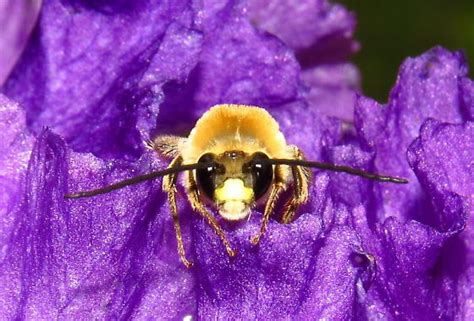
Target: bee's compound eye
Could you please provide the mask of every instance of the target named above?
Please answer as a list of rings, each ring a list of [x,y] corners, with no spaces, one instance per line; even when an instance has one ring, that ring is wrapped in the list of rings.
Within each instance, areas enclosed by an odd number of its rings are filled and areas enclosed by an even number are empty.
[[[253,180],[253,189],[256,200],[263,196],[271,185],[273,178],[273,169],[272,165],[263,162],[259,162],[259,160],[265,160],[270,158],[267,155],[261,152],[256,152],[253,156],[250,162],[250,166],[245,169],[251,172]]]
[[[211,163],[208,167],[196,169],[196,178],[198,187],[210,200],[214,199],[215,181],[215,177],[216,173],[219,169],[214,161],[215,156],[211,153],[206,153],[199,158],[198,163]]]

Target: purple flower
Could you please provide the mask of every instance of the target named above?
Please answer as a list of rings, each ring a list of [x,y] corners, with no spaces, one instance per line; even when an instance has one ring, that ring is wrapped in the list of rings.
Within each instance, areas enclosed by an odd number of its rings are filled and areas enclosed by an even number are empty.
[[[0,297],[3,318],[54,319],[180,319],[188,315],[205,319],[407,319],[411,320],[468,319],[474,314],[472,302],[474,267],[473,235],[474,167],[474,84],[468,77],[463,56],[438,47],[405,62],[386,106],[352,92],[357,86],[357,71],[344,60],[358,47],[351,37],[355,19],[341,7],[321,1],[271,2],[268,13],[258,2],[203,2],[173,1],[158,5],[151,1],[48,1],[44,2],[38,24],[21,58],[2,89],[0,115],[4,143],[0,147],[0,243]],[[379,183],[344,174],[315,171],[308,204],[301,208],[297,220],[287,226],[272,220],[258,248],[248,242],[259,228],[261,213],[255,210],[249,221],[237,227],[226,226],[227,235],[239,254],[231,261],[216,234],[190,208],[181,187],[178,202],[185,246],[196,267],[188,270],[179,261],[172,221],[160,180],[150,181],[97,197],[78,200],[64,200],[66,192],[91,189],[168,165],[142,146],[142,141],[162,133],[185,134],[206,108],[219,103],[245,103],[266,107],[280,124],[288,141],[301,147],[309,158],[345,164],[371,171],[407,177],[411,183],[402,186]],[[344,130],[341,121],[328,115],[349,119],[354,109],[354,130]],[[282,24],[289,16],[301,15],[301,19]]]
[[[22,52],[35,25],[41,4],[42,0],[20,0],[16,1],[3,1],[0,4],[0,46],[1,50],[0,73],[0,86],[3,84]]]

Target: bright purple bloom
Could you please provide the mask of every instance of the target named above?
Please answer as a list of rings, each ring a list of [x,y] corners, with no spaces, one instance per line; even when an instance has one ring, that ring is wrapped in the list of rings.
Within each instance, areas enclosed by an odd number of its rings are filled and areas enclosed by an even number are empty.
[[[260,28],[275,35],[293,49],[297,58],[303,69],[300,75],[306,86],[305,98],[321,112],[327,115],[334,116],[347,121],[352,121],[353,115],[353,106],[356,96],[354,90],[359,90],[359,74],[357,68],[347,62],[349,56],[359,49],[359,45],[352,37],[356,22],[355,16],[339,4],[330,4],[325,0],[308,0],[304,1],[294,0],[281,1],[277,0],[250,0],[248,14],[251,20]]]
[[[438,47],[405,62],[386,106],[355,93],[358,72],[344,60],[358,47],[351,38],[355,18],[341,7],[322,1],[274,1],[270,15],[255,2],[203,2],[173,1],[158,5],[153,1],[71,1],[45,0],[37,27],[19,63],[1,90],[0,115],[4,144],[0,145],[0,265],[0,301],[4,318],[53,319],[143,319],[158,318],[181,319],[187,315],[208,319],[261,319],[280,318],[348,320],[388,319],[431,320],[470,319],[474,314],[473,296],[474,258],[473,243],[474,168],[474,84],[467,77],[467,67],[462,55]],[[64,200],[67,191],[87,190],[166,166],[153,152],[143,150],[142,140],[161,133],[186,133],[205,109],[217,103],[247,103],[269,108],[289,141],[302,147],[308,157],[409,178],[409,185],[388,185],[342,174],[315,171],[310,200],[294,223],[283,225],[273,220],[259,247],[252,246],[248,240],[259,228],[261,213],[255,210],[249,222],[236,227],[226,226],[226,233],[239,254],[231,261],[213,231],[189,207],[181,190],[179,205],[185,244],[196,267],[187,271],[179,261],[169,209],[158,179],[101,196],[79,200]],[[342,130],[341,121],[326,114],[349,118],[354,109],[354,131]],[[286,15],[301,14],[301,18],[285,25]],[[333,97],[337,112],[328,112]]]
[[[41,6],[41,0],[5,0],[0,3],[0,86],[2,85],[15,65],[23,50],[35,25]]]

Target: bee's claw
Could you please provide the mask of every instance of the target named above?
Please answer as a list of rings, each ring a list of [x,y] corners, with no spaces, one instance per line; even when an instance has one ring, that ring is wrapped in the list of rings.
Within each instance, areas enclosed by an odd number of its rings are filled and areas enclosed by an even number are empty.
[[[182,262],[185,266],[187,269],[188,267],[188,269],[193,267],[194,265],[194,263],[184,258],[182,261]]]
[[[226,249],[229,256],[230,257],[235,257],[237,255],[237,251],[232,249],[232,247],[231,249],[230,247]]]
[[[254,245],[258,245],[260,241],[260,235],[259,235],[252,237],[250,240],[250,242]]]

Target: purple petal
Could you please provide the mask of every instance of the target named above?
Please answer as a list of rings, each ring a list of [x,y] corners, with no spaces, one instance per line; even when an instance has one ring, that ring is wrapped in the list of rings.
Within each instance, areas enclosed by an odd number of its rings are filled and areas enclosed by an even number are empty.
[[[260,28],[277,36],[289,46],[300,54],[302,59],[306,55],[312,53],[311,62],[315,63],[314,59],[320,62],[325,61],[345,60],[349,55],[358,49],[358,44],[351,38],[355,27],[355,17],[339,4],[331,4],[324,0],[299,1],[291,0],[280,1],[276,0],[268,0],[266,1],[249,1],[248,8],[249,15],[253,22]]]
[[[377,276],[368,291],[359,291],[360,309],[358,313],[366,318],[376,314],[383,318],[406,319],[435,319],[440,315],[448,319],[464,318],[472,313],[467,293],[471,293],[471,271],[465,261],[471,251],[463,246],[463,238],[472,233],[470,223],[466,226],[466,215],[472,211],[472,173],[470,157],[474,152],[472,126],[467,124],[455,126],[429,121],[421,128],[420,137],[411,145],[408,156],[416,176],[410,173],[404,155],[400,151],[406,150],[426,117],[433,116],[453,122],[463,122],[465,106],[469,106],[466,70],[461,56],[439,49],[435,49],[420,57],[410,60],[404,65],[388,106],[384,108],[372,100],[362,97],[358,98],[356,126],[361,137],[362,148],[378,152],[364,155],[357,147],[339,146],[331,149],[332,161],[374,171],[374,167],[386,174],[407,173],[400,175],[410,177],[410,182],[406,187],[376,183],[375,186],[358,178],[348,177],[338,174],[338,179],[330,182],[331,196],[336,200],[353,208],[351,221],[361,237],[364,250],[372,255],[377,268]],[[462,304],[464,311],[460,312],[454,310]],[[459,100],[460,92],[464,92],[464,100]],[[467,230],[460,234],[465,225]],[[453,291],[458,293],[453,299]]]
[[[464,78],[460,80],[461,84],[461,89],[460,87],[461,95],[461,104],[462,108],[461,112],[462,112],[465,119],[468,120],[474,120],[474,82],[470,79]]]
[[[453,53],[439,47],[431,50],[417,58],[410,58],[402,65],[396,85],[392,91],[387,106],[383,107],[375,102],[362,97],[358,99],[356,107],[356,128],[361,139],[362,148],[376,151],[375,166],[379,172],[408,178],[412,182],[406,186],[384,185],[381,196],[385,211],[397,216],[406,219],[412,218],[424,222],[429,219],[423,214],[429,206],[428,200],[423,197],[420,187],[406,160],[405,152],[410,144],[417,135],[424,120],[430,117],[449,122],[461,122],[465,119],[463,109],[465,104],[459,99],[463,90],[463,79],[466,79],[467,68],[462,54],[457,52]]]
[[[340,127],[340,123],[338,120],[326,117],[318,112],[318,111],[308,107],[303,100],[299,102],[288,104],[272,110],[272,115],[276,120],[280,126],[281,131],[285,134],[285,138],[288,144],[293,144],[298,146],[302,151],[306,158],[311,159],[321,159],[321,147],[327,142],[324,141],[333,139],[339,135]]]
[[[15,65],[18,59],[23,51],[37,20],[41,6],[41,0],[5,0],[0,3],[0,52],[2,53],[0,56],[0,87],[1,87]]]
[[[474,165],[472,161],[472,156],[474,152],[474,123],[468,122],[463,125],[454,125],[444,124],[431,119],[426,122],[421,129],[420,137],[416,139],[410,147],[408,155],[409,161],[426,193],[434,200],[436,200],[442,204],[449,202],[454,193],[466,199],[466,201],[471,201],[474,196]],[[443,230],[450,228],[459,219],[459,217],[432,217],[437,220],[435,226],[439,226]],[[455,208],[454,204],[449,207]]]
[[[360,119],[357,125],[367,147],[373,146],[376,142],[377,132],[373,132],[363,126],[373,126],[385,122],[387,129],[395,133],[395,128],[400,137],[396,140],[406,146],[418,135],[420,126],[426,118],[431,117],[452,122],[459,122],[463,120],[463,114],[459,99],[460,82],[467,77],[467,69],[464,58],[460,52],[450,52],[438,46],[419,57],[407,59],[401,67],[399,76],[396,84],[390,95],[385,113],[374,119],[365,119],[363,113],[380,107],[367,105],[365,101],[361,101],[357,111],[360,115]],[[385,114],[388,119],[382,119]]]
[[[414,221],[402,223],[395,218],[389,218],[381,225],[368,220],[369,216],[362,207],[355,208],[353,221],[361,237],[363,248],[372,255],[377,267],[377,276],[368,291],[363,291],[359,298],[363,298],[361,315],[376,315],[398,319],[437,319],[440,315],[444,319],[464,319],[470,315],[472,308],[469,303],[472,290],[472,282],[468,281],[472,278],[471,264],[472,249],[466,247],[472,234],[472,223],[466,222],[467,216],[473,209],[473,173],[469,156],[474,152],[473,127],[470,123],[463,125],[449,125],[430,120],[423,125],[420,136],[409,148],[409,158],[423,190],[432,202],[423,214],[430,218],[427,225]]]
[[[326,64],[303,70],[302,75],[302,79],[309,88],[306,97],[312,107],[319,112],[325,115],[334,117],[349,122],[353,122],[354,107],[356,100],[356,92],[360,91],[360,77],[359,72],[354,65],[346,63],[340,63],[338,64]]]
[[[277,36],[286,44],[295,51],[296,57],[303,67],[302,80],[309,89],[305,96],[311,107],[323,114],[337,117],[352,123],[353,110],[355,95],[354,91],[360,91],[360,78],[356,67],[346,62],[349,56],[358,50],[358,44],[352,37],[355,27],[355,17],[339,4],[330,4],[325,0],[296,1],[292,0],[276,1],[249,1],[248,8],[248,14],[252,20],[259,28]]]
[[[435,290],[434,283],[430,275],[442,247],[448,236],[417,222],[403,224],[393,219],[388,219],[377,233],[377,237],[371,240],[378,248],[371,251],[375,258],[377,266],[377,277],[368,292],[364,306],[366,315],[378,315],[384,318],[412,320],[435,320],[440,313]],[[367,245],[367,249],[375,246]]]
[[[27,123],[38,134],[26,172],[22,175],[32,142],[28,134],[22,137],[25,125],[18,107],[0,96],[1,118],[18,120],[18,125],[5,128],[8,144],[0,161],[21,168],[15,174],[8,165],[6,173],[16,189],[2,218],[2,228],[8,233],[2,241],[0,298],[7,318],[98,319],[162,318],[181,319],[187,315],[203,318],[251,318],[402,319],[469,318],[471,249],[461,244],[472,240],[472,224],[465,218],[472,209],[472,125],[442,125],[431,120],[419,129],[428,116],[451,122],[465,122],[472,113],[472,82],[467,79],[463,57],[438,48],[405,63],[387,109],[366,98],[357,97],[357,136],[344,133],[338,121],[324,117],[314,104],[330,106],[332,93],[340,93],[357,77],[345,77],[355,70],[348,64],[321,64],[301,72],[292,50],[270,34],[263,34],[246,20],[245,6],[239,2],[174,3],[157,6],[147,1],[129,2],[50,1],[45,7],[39,30],[5,90],[25,104]],[[255,210],[250,220],[239,225],[223,224],[232,244],[240,253],[231,261],[213,230],[190,207],[179,185],[180,218],[187,254],[197,265],[187,271],[179,261],[172,221],[159,181],[143,183],[89,199],[65,200],[64,193],[96,188],[141,173],[166,166],[151,150],[142,154],[139,143],[153,132],[179,132],[189,127],[205,108],[220,102],[252,103],[270,107],[289,143],[299,145],[309,157],[410,177],[409,186],[389,186],[340,173],[315,172],[310,191],[310,202],[299,210],[299,218],[287,226],[272,220],[260,246],[252,246],[248,240],[259,230],[261,214]],[[335,11],[350,18],[344,10],[321,1],[303,17],[307,24],[291,21],[286,32],[276,21],[269,24],[283,40],[301,31],[301,38],[294,38],[300,60],[315,44],[337,38],[348,44],[354,43],[346,34],[354,24],[336,24],[329,15],[324,23],[311,20],[317,10]],[[108,162],[89,154],[76,153],[54,132],[41,128],[48,123],[77,150],[123,159],[133,156],[136,162],[120,161]],[[336,107],[351,104],[355,98],[348,89],[347,95],[334,103]],[[419,134],[420,138],[410,147],[409,158],[414,174],[405,158],[405,150]],[[265,19],[281,21],[280,9]],[[299,82],[302,78],[311,86],[308,94]],[[446,139],[456,143],[443,145]]]
[[[472,158],[474,151],[474,125],[471,121],[461,125],[448,124],[433,120],[428,120],[422,127],[420,135],[410,147],[408,155],[411,164],[425,192],[432,201],[433,212],[432,217],[433,224],[443,229],[459,229],[465,227],[463,232],[451,238],[442,251],[432,273],[435,277],[435,285],[437,292],[439,313],[450,319],[468,319],[474,314],[474,306],[471,301],[474,288],[472,281],[474,274],[474,224],[472,215],[474,208],[474,174]]]
[[[319,318],[340,320],[352,317],[351,307],[355,295],[354,290],[359,268],[351,264],[351,255],[359,248],[357,236],[347,227],[337,226],[322,235],[321,222],[317,216],[307,214],[300,217],[296,223],[286,226],[271,221],[267,234],[258,247],[253,247],[248,239],[257,233],[259,226],[259,220],[253,219],[235,231],[228,233],[239,252],[238,256],[230,261],[221,243],[207,225],[201,220],[195,220],[193,232],[197,262],[196,273],[199,317],[206,319],[216,318],[233,319],[241,317],[245,319],[278,318],[304,318],[309,315]]]
[[[7,84],[6,93],[26,106],[28,123],[37,133],[46,124],[66,138],[76,150],[93,152],[99,155],[120,156],[124,153],[135,156],[141,149],[142,136],[154,127],[158,106],[162,101],[164,92],[166,99],[161,106],[160,126],[164,129],[169,121],[180,117],[184,121],[193,122],[206,108],[219,102],[251,103],[261,105],[277,105],[296,99],[298,92],[298,66],[290,51],[274,38],[257,32],[243,17],[242,8],[231,4],[223,8],[191,7],[179,4],[156,6],[146,1],[136,3],[127,14],[120,14],[123,7],[106,8],[116,14],[104,15],[102,10],[76,9],[80,5],[54,1],[45,5],[41,21],[41,31],[31,43],[21,64]]]
[[[83,2],[54,0],[45,4],[39,24],[40,30],[31,41],[20,64],[6,85],[6,94],[22,103],[27,111],[28,124],[37,134],[46,124],[66,138],[75,149],[119,157],[126,153],[136,156],[141,147],[140,131],[148,131],[154,124],[161,98],[161,86],[168,80],[182,81],[194,66],[201,46],[201,36],[190,28],[193,22],[190,18],[191,10],[185,3],[164,4],[159,6],[150,1],[120,2],[114,5],[89,5]]]
[[[226,6],[218,5],[212,6],[212,2],[206,4],[198,14],[200,26],[204,35],[203,45],[198,66],[194,69],[186,83],[171,83],[165,89],[165,100],[162,106],[163,112],[158,120],[159,131],[173,131],[169,124],[175,127],[176,119],[191,126],[210,106],[220,103],[231,103],[248,104],[266,107],[280,106],[297,100],[299,95],[299,74],[300,68],[291,50],[271,35],[263,34],[253,27],[247,20],[244,13],[244,9],[240,3],[231,1]]]
[[[167,209],[160,206],[165,200],[164,194],[157,190],[157,184],[143,184],[103,196],[80,201],[63,199],[67,189],[66,177],[69,171],[70,191],[101,186],[121,178],[133,168],[126,164],[108,164],[88,154],[77,154],[70,152],[59,137],[46,130],[40,134],[33,150],[28,167],[27,179],[23,186],[23,201],[7,214],[15,219],[15,228],[4,248],[5,254],[0,271],[2,279],[0,294],[5,315],[11,318],[26,318],[75,319],[93,315],[99,318],[127,317],[131,315],[162,315],[181,317],[194,311],[192,300],[192,277],[176,259],[174,234]],[[138,163],[140,169],[156,166],[155,156],[148,154]],[[155,201],[146,202],[149,198]]]
[[[7,214],[18,204],[21,198],[21,183],[24,178],[23,174],[27,167],[33,141],[25,125],[24,118],[24,112],[18,105],[0,94],[0,124],[2,124],[2,142],[0,145],[0,244],[4,244],[10,233],[14,223],[14,217]]]

